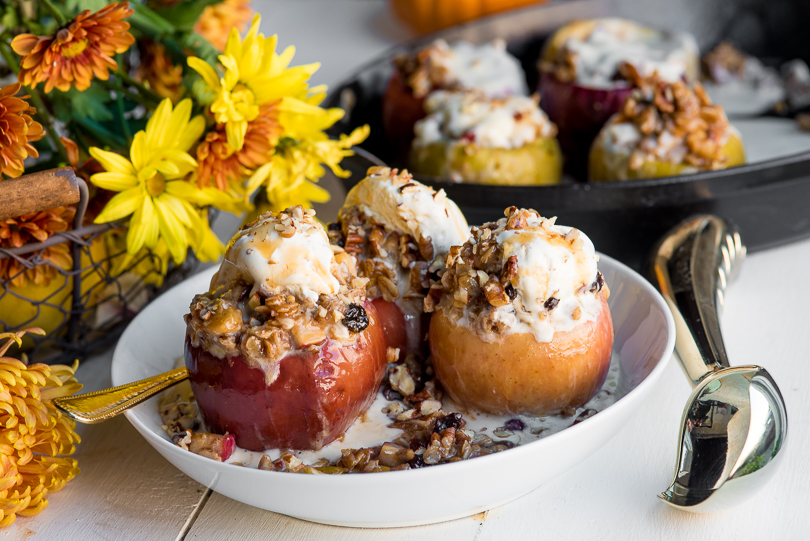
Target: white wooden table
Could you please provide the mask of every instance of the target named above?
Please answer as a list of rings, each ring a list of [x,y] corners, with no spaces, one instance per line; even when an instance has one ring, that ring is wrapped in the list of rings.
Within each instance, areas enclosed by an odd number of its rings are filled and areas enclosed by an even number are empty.
[[[790,428],[783,463],[772,481],[752,500],[722,514],[694,515],[673,510],[655,498],[668,484],[674,467],[679,419],[691,388],[673,359],[656,391],[643,410],[610,442],[579,466],[520,499],[485,514],[431,526],[396,529],[361,530],[318,525],[253,508],[220,495],[186,477],[158,455],[122,416],[100,425],[79,427],[83,440],[76,455],[83,472],[62,491],[50,496],[50,507],[33,519],[19,518],[14,526],[0,531],[0,538],[33,540],[322,539],[422,541],[443,540],[603,539],[810,539],[810,334],[810,240],[749,256],[738,279],[728,290],[722,329],[733,364],[764,364],[780,385],[787,404]],[[391,44],[409,36],[391,19],[380,0],[255,0],[254,5],[263,15],[262,29],[266,33],[279,32],[281,46],[297,45],[296,63],[320,61],[324,64],[315,81],[332,83]],[[109,386],[111,351],[85,361],[77,373],[87,392]],[[394,485],[389,496],[397,497]]]

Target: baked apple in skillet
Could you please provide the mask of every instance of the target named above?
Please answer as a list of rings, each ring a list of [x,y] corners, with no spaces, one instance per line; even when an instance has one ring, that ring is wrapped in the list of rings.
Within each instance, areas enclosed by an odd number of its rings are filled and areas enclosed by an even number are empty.
[[[426,299],[425,307],[433,312],[429,334],[434,372],[444,388],[455,401],[469,408],[500,415],[547,415],[584,405],[598,392],[605,380],[611,359],[613,339],[612,321],[607,302],[609,290],[597,268],[598,257],[590,240],[577,229],[555,225],[554,220],[541,217],[535,211],[510,207],[505,218],[472,229],[472,237],[462,245],[451,249],[439,284]]]
[[[689,34],[651,29],[623,19],[607,18],[575,21],[559,29],[546,43],[539,62],[540,79],[539,88],[544,108],[559,128],[559,140],[563,151],[568,158],[568,164],[575,175],[584,178],[588,149],[600,129],[609,118],[620,110],[633,88],[633,84],[619,68],[624,62],[633,65],[645,78],[656,73],[665,81],[696,81],[699,74],[698,48],[695,39]]]
[[[230,243],[219,272],[213,277],[209,291],[194,297],[186,320],[185,363],[189,370],[191,386],[209,431],[234,434],[237,446],[254,451],[276,448],[319,449],[341,435],[374,400],[386,368],[386,338],[376,310],[366,297],[366,279],[355,276],[353,258],[341,250],[335,254],[323,227],[314,219],[314,211],[295,206],[277,214],[268,213],[242,229]]]
[[[448,178],[454,181],[481,184],[518,185],[547,185],[560,183],[562,171],[562,155],[556,139],[557,128],[538,105],[536,97],[514,96],[494,99],[476,91],[457,92],[436,91],[425,102],[427,117],[417,122],[410,155],[410,166],[415,173]]]
[[[612,117],[599,133],[591,148],[589,159],[589,181],[613,181],[665,177],[728,168],[745,163],[745,152],[739,132],[730,124],[722,106],[713,104],[699,82],[691,87],[682,82],[667,83],[656,76],[641,78],[631,65],[623,66],[634,75],[636,88],[627,100],[621,111]]]
[[[527,95],[525,76],[518,60],[506,51],[505,41],[499,40],[478,45],[463,41],[449,45],[443,40],[436,40],[432,44],[407,54],[399,54],[393,58],[394,71],[388,83],[382,102],[382,119],[384,129],[391,143],[400,150],[406,150],[413,136],[414,123],[424,117],[423,103],[427,95],[436,90],[453,90],[476,89],[489,96]]]
[[[335,223],[328,227],[331,242],[357,258],[357,272],[360,277],[367,278],[366,293],[376,308],[388,340],[388,346],[400,349],[400,356],[409,353],[418,353],[424,346],[424,338],[427,328],[423,321],[423,300],[430,285],[430,277],[443,263],[445,256],[454,245],[459,245],[469,238],[469,228],[461,211],[441,190],[437,192],[413,179],[407,172],[383,167],[374,167],[369,169],[366,177],[350,191]]]

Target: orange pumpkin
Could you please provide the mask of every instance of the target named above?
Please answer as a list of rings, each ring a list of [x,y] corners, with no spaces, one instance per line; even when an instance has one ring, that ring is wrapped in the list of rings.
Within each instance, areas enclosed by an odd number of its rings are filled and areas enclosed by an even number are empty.
[[[390,5],[396,16],[418,33],[428,33],[443,28],[458,24],[503,11],[542,2],[548,0],[391,0]]]

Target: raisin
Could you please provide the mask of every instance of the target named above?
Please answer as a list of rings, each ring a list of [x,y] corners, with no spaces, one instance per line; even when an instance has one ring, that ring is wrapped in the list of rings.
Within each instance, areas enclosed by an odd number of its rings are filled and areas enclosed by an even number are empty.
[[[591,292],[596,292],[600,291],[603,287],[605,283],[603,276],[601,272],[597,271],[597,276],[596,281],[594,281],[590,289]]]
[[[457,429],[461,427],[465,424],[462,414],[458,413],[451,413],[447,415],[438,419],[435,424],[434,429],[434,433],[440,433],[448,428],[452,427]]]
[[[366,329],[369,324],[369,319],[365,310],[362,306],[355,304],[349,304],[342,320],[342,322],[351,332],[360,332]]]
[[[517,292],[515,288],[513,287],[511,283],[509,283],[504,288],[506,293],[511,300],[514,300],[517,296]]]
[[[338,222],[333,222],[328,224],[328,231],[341,231],[342,228],[340,223]]]
[[[554,297],[550,297],[550,298],[546,300],[544,304],[544,308],[547,310],[553,310],[559,303],[559,299],[558,299]]]
[[[410,467],[415,469],[425,467],[428,466],[424,463],[421,455],[417,455],[408,463]]]
[[[522,431],[526,428],[523,421],[515,418],[516,419],[511,419],[505,422],[504,426],[507,430],[514,431]]]
[[[402,400],[403,396],[398,392],[393,390],[387,382],[382,385],[382,393],[386,400],[393,401]]]

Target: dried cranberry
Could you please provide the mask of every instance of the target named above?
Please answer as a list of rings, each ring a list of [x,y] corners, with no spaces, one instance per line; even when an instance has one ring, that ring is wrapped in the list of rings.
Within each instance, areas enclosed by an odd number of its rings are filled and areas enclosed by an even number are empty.
[[[546,300],[544,304],[544,308],[547,310],[553,310],[559,303],[559,299],[558,299],[554,297],[550,297],[550,298]]]
[[[462,414],[458,413],[451,413],[447,415],[438,419],[435,424],[434,429],[434,433],[440,433],[448,428],[452,427],[457,429],[461,427],[465,424]]]
[[[525,424],[522,420],[518,419],[511,419],[505,422],[504,426],[507,430],[514,431],[522,431],[526,428]]]
[[[468,132],[464,134],[463,134],[460,140],[470,143],[474,143],[476,138],[475,133],[473,132]]]
[[[351,332],[360,332],[366,329],[369,324],[369,319],[365,310],[362,306],[355,304],[349,304],[342,320],[342,322]]]

